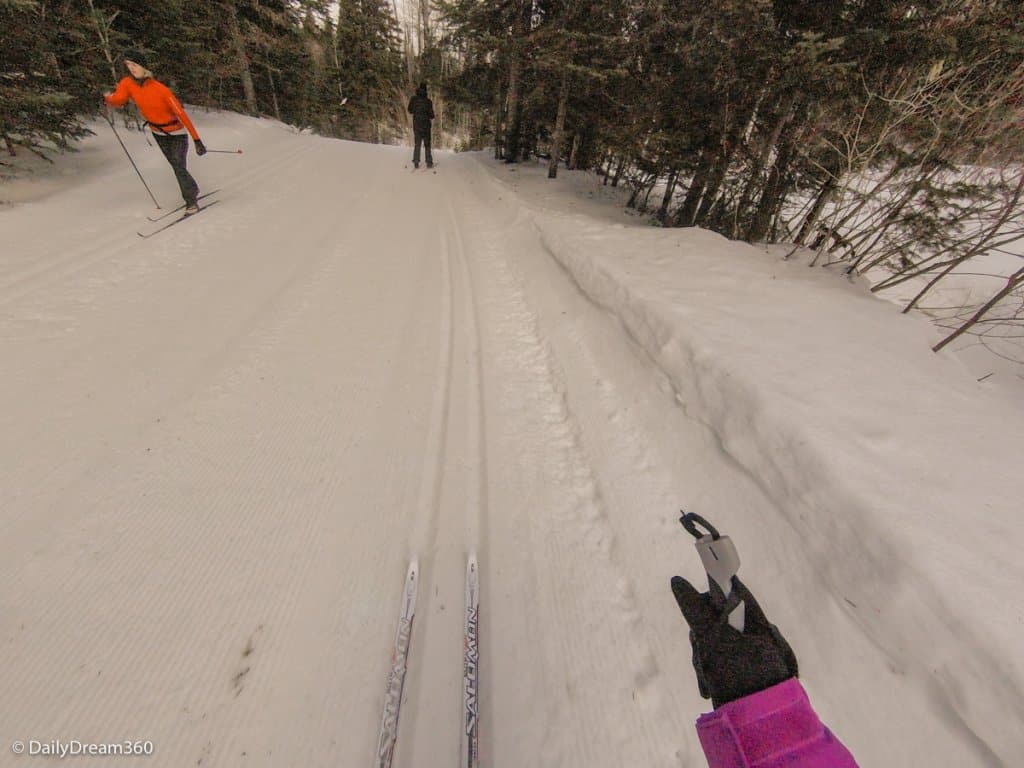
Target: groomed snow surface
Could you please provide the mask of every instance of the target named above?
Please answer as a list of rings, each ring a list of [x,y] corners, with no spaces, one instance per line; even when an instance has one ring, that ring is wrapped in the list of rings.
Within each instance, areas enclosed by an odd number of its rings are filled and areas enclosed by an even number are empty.
[[[1024,759],[1024,480],[1024,392],[979,378],[953,351],[930,352],[941,332],[838,275],[697,229],[658,230],[624,213],[619,196],[591,175],[501,165],[486,154],[437,153],[438,171],[411,171],[410,150],[322,139],[270,121],[197,111],[193,116],[207,147],[245,151],[189,158],[202,189],[221,188],[218,206],[146,241],[137,237],[153,207],[106,124],[44,175],[0,184],[0,403],[0,766],[49,764],[46,758],[12,754],[11,743],[153,741],[151,758],[68,757],[61,766],[370,766],[373,762],[403,580],[410,557],[419,557],[421,581],[395,766],[453,766],[459,749],[463,583],[466,553],[477,551],[481,569],[481,750],[486,766],[704,766],[692,721],[710,706],[697,693],[686,629],[668,587],[674,573],[701,582],[700,560],[677,520],[679,508],[701,513],[736,541],[742,576],[794,647],[813,705],[864,766],[1015,766]],[[163,206],[179,203],[172,172],[142,133],[121,133]]]

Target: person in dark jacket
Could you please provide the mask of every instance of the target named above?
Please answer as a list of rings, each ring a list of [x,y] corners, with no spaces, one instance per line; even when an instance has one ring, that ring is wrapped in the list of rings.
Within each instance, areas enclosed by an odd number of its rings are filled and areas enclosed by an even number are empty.
[[[423,81],[409,102],[408,111],[413,117],[414,141],[414,150],[413,159],[414,167],[418,168],[420,160],[420,147],[422,142],[425,148],[425,158],[428,169],[434,165],[431,152],[431,121],[435,118],[432,101],[427,97],[427,84]]]

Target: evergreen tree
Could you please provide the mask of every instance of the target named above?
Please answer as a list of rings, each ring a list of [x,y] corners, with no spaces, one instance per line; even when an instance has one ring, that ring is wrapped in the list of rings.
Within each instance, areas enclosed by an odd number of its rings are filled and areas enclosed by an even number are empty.
[[[47,149],[69,147],[69,142],[88,133],[78,116],[83,105],[72,92],[74,83],[62,70],[55,49],[56,27],[48,22],[46,5],[32,0],[0,0],[0,49],[3,57],[0,61],[0,136],[9,155],[15,156],[18,146],[48,160]]]
[[[384,142],[405,133],[405,80],[397,20],[389,3],[382,0],[351,0],[339,4],[338,19],[335,31],[341,86],[348,100],[338,119],[338,135],[376,142]]]

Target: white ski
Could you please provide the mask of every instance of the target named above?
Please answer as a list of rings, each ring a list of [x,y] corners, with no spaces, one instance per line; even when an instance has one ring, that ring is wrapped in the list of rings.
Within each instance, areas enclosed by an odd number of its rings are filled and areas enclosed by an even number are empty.
[[[418,585],[418,562],[414,558],[410,563],[404,585],[401,610],[395,640],[391,667],[389,671],[376,758],[374,765],[378,768],[391,768],[398,731],[398,723],[405,675],[407,667]]]
[[[479,764],[479,635],[478,631],[479,615],[479,576],[477,559],[475,553],[470,553],[467,562],[465,591],[466,607],[464,633],[463,725],[461,736],[461,757],[460,768],[478,768]]]

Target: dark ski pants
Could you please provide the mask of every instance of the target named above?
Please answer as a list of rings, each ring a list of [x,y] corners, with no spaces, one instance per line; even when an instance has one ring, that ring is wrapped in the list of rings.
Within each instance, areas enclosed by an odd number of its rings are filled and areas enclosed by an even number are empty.
[[[420,148],[422,143],[425,149],[425,157],[427,165],[433,165],[431,150],[431,140],[430,132],[414,132],[414,147],[413,162],[417,165],[420,161]]]
[[[189,143],[189,138],[187,134],[173,134],[173,135],[153,133],[154,138],[173,169],[186,205],[195,203],[199,192],[198,184],[187,170],[186,166]]]

